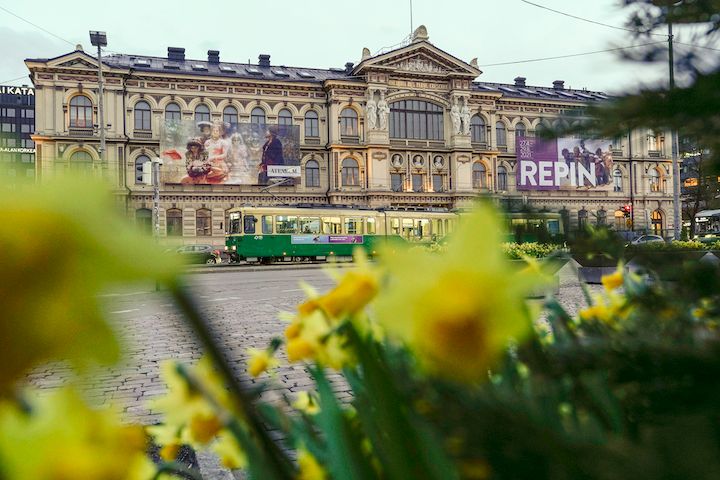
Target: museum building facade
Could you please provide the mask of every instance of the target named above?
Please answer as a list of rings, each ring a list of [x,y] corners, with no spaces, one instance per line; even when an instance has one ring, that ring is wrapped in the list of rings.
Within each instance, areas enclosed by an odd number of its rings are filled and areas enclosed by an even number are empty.
[[[99,152],[97,59],[78,46],[75,51],[54,58],[25,60],[35,89],[35,163],[37,180],[41,182],[69,171],[110,182],[132,217],[149,228],[153,202],[153,187],[143,182],[142,165],[160,154],[162,126],[169,121],[222,122],[226,124],[298,125],[301,179],[280,185],[163,183],[160,188],[160,233],[166,242],[222,244],[227,209],[243,205],[343,205],[375,208],[464,209],[481,197],[491,197],[508,209],[564,212],[570,228],[594,223],[611,225],[618,230],[650,230],[665,234],[672,231],[672,178],[669,132],[635,131],[611,140],[612,168],[607,172],[609,188],[517,189],[516,137],[533,137],[536,130],[559,123],[561,116],[610,98],[601,92],[568,89],[558,80],[550,87],[529,86],[521,76],[508,84],[482,82],[476,59],[465,62],[430,43],[426,29],[418,28],[407,45],[374,56],[365,48],[358,64],[347,63],[344,68],[316,69],[274,65],[269,55],[260,55],[257,64],[221,62],[218,51],[210,50],[206,60],[185,59],[184,49],[169,47],[167,57],[114,54],[103,58],[106,152]],[[632,223],[623,210],[630,206]]]

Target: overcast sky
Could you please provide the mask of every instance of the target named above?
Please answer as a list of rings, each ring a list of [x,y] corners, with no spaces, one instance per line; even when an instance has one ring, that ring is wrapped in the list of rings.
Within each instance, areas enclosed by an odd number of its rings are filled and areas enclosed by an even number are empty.
[[[36,0],[24,2],[0,0],[0,6],[56,35],[59,39],[0,9],[0,83],[19,85],[29,83],[23,59],[53,57],[73,50],[76,43],[82,43],[86,51],[91,52],[88,30],[107,31],[109,51],[165,57],[168,46],[185,47],[187,58],[205,59],[207,49],[218,49],[222,61],[256,62],[259,53],[270,53],[272,64],[323,68],[342,67],[347,61],[358,63],[364,46],[373,52],[400,43],[410,30],[410,0],[383,0],[347,1],[343,0],[207,1],[166,0],[144,1]],[[468,62],[476,56],[483,72],[479,80],[511,83],[516,76],[525,76],[529,85],[550,85],[555,80],[565,80],[566,87],[616,92],[638,88],[638,84],[665,81],[667,70],[665,65],[646,66],[620,60],[617,53],[605,53],[562,59],[494,67],[489,64],[589,52],[644,42],[632,39],[629,33],[576,20],[515,0],[413,0],[413,25],[427,25],[431,43]],[[630,13],[619,7],[619,0],[533,0],[547,7],[621,27]]]

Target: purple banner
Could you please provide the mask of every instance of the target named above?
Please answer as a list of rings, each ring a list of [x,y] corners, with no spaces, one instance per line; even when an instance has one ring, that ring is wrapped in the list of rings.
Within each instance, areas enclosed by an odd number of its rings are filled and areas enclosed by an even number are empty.
[[[557,141],[553,140],[545,140],[533,137],[518,137],[516,141],[516,148],[518,164],[516,171],[517,188],[520,190],[524,189],[541,190],[555,190],[559,189],[559,185],[549,184],[546,178],[541,178],[541,170],[539,167],[542,161],[543,168],[547,163],[551,165],[558,161]]]

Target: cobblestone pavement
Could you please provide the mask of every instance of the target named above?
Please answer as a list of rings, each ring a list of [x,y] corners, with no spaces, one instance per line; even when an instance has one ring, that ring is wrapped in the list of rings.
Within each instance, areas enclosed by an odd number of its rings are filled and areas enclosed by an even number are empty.
[[[152,285],[139,285],[103,295],[109,317],[124,345],[126,355],[119,364],[111,368],[98,369],[94,374],[76,381],[90,400],[98,404],[111,403],[122,407],[126,421],[154,424],[160,421],[159,415],[148,408],[148,401],[165,393],[165,388],[159,377],[159,364],[164,359],[175,359],[191,362],[201,358],[202,351],[165,292],[156,292]],[[278,317],[279,312],[292,310],[305,297],[298,284],[303,279],[321,291],[327,290],[333,283],[320,268],[284,270],[226,271],[189,275],[187,281],[211,320],[218,341],[229,355],[237,375],[245,382],[254,382],[246,374],[247,348],[264,348],[273,336],[281,335],[285,325]],[[268,399],[308,389],[312,382],[301,366],[284,366],[277,372],[277,387],[266,394]],[[28,376],[29,383],[39,388],[41,393],[65,384],[73,378],[69,367],[62,364],[53,364],[39,368]],[[581,287],[570,264],[560,271],[559,301],[573,314],[584,302]],[[347,401],[352,397],[341,375],[332,375],[331,380],[339,397]],[[216,465],[205,471],[205,478],[231,478]],[[211,461],[208,457],[200,456],[200,461]]]

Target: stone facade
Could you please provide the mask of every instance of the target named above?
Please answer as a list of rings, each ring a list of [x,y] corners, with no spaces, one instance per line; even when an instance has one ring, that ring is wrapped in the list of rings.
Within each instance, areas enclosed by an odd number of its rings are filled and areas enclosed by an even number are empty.
[[[267,124],[278,123],[279,116],[290,114],[293,123],[300,126],[302,180],[297,185],[266,188],[250,185],[165,185],[161,186],[160,233],[169,243],[222,243],[226,209],[241,205],[297,204],[354,205],[374,207],[423,207],[464,208],[481,196],[489,196],[511,209],[529,208],[567,212],[571,227],[601,219],[621,230],[628,227],[619,207],[632,203],[635,230],[654,229],[669,233],[672,228],[672,179],[669,132],[634,131],[626,137],[614,140],[613,160],[620,177],[612,191],[578,189],[574,191],[518,191],[515,187],[515,132],[531,136],[541,123],[552,124],[561,115],[609,98],[602,93],[566,89],[560,81],[550,87],[529,87],[520,76],[511,85],[475,81],[481,74],[475,59],[468,64],[432,45],[423,29],[405,46],[374,56],[365,48],[360,64],[326,70],[272,66],[269,56],[261,55],[257,65],[220,62],[217,51],[209,51],[208,61],[185,60],[183,49],[170,48],[168,58],[118,55],[103,58],[107,149],[102,160],[97,131],[97,60],[79,49],[57,58],[26,60],[36,91],[36,173],[40,182],[76,166],[79,158],[84,174],[110,181],[130,214],[144,222],[152,206],[152,187],[139,182],[137,160],[159,155],[159,130],[169,104],[179,105],[181,119],[193,119],[199,106],[207,106],[212,120],[221,120],[231,106],[237,113],[239,122],[250,122],[253,109],[261,108]],[[435,129],[409,135],[392,131],[394,115],[402,100],[408,105],[430,105],[437,109]],[[182,228],[167,238],[166,211],[182,212]],[[348,158],[357,162],[359,181],[343,183],[343,164]],[[136,106],[141,100],[150,106],[149,128],[138,129]],[[312,160],[319,168],[319,183],[306,181],[305,166]],[[317,118],[317,129],[313,133],[305,125],[309,115]],[[87,103],[85,113],[79,113],[77,96]]]

